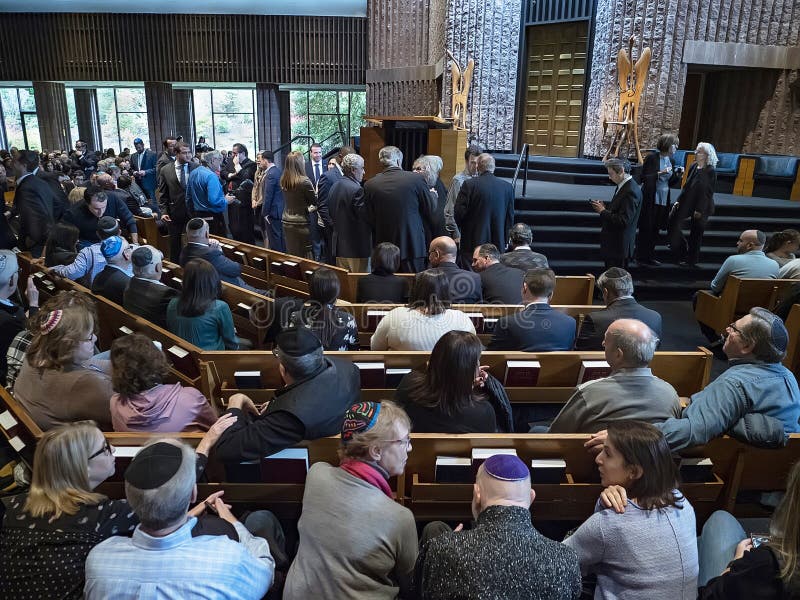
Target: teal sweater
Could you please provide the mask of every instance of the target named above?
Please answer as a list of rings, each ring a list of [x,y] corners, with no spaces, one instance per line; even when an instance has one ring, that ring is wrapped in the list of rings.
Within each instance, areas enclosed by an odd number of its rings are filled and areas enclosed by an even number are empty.
[[[227,304],[220,300],[216,300],[203,315],[192,317],[185,317],[178,314],[178,298],[174,298],[168,303],[166,320],[169,331],[204,350],[234,350],[238,349],[232,314]]]

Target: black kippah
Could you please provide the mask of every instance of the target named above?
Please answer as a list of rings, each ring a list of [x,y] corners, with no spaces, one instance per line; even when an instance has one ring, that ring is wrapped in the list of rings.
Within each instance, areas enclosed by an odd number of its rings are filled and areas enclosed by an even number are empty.
[[[187,225],[188,230],[199,230],[204,226],[205,222],[202,218],[192,218]]]
[[[131,258],[133,265],[141,268],[147,266],[151,264],[153,260],[153,252],[148,248],[143,246],[136,249],[132,254]]]
[[[320,340],[310,331],[306,328],[300,327],[301,328],[289,329],[282,332],[276,336],[276,343],[278,347],[284,354],[295,357],[308,355],[322,347]]]
[[[156,489],[170,480],[180,469],[182,462],[182,449],[175,445],[163,442],[158,442],[145,448],[135,456],[124,474],[125,481],[140,490]]]

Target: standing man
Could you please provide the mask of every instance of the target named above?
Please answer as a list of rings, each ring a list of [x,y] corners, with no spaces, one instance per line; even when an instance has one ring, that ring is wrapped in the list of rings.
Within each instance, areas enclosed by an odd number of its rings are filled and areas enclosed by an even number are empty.
[[[333,219],[332,254],[336,259],[336,265],[352,272],[359,273],[369,272],[369,258],[372,251],[372,238],[370,228],[364,217],[364,191],[361,185],[364,173],[364,160],[359,154],[349,153],[342,158],[343,176],[336,181],[331,188],[327,198]]]
[[[373,243],[390,242],[400,248],[400,272],[416,273],[425,269],[427,246],[425,231],[425,224],[430,223],[435,209],[435,201],[422,178],[415,174],[403,171],[402,166],[403,155],[399,148],[392,146],[386,146],[379,151],[379,160],[384,167],[383,171],[368,181],[364,186],[367,215],[373,231]]]
[[[231,208],[229,212],[230,229],[234,239],[251,244],[255,243],[254,225],[251,192],[255,181],[256,163],[248,158],[248,150],[242,143],[235,143],[233,147],[232,170],[227,175],[226,197],[231,204]]]
[[[157,191],[161,180],[161,170],[165,165],[174,163],[176,159],[176,148],[177,140],[173,137],[168,137],[162,142],[163,149],[160,155],[158,156],[156,166],[156,189]],[[156,199],[160,201],[157,195]]]
[[[56,221],[54,217],[56,197],[49,185],[42,179],[34,175],[39,166],[39,156],[37,152],[21,149],[13,163],[16,176],[16,189],[14,201],[14,210],[19,216],[19,244],[21,249],[30,251],[33,257],[37,258],[41,256],[51,229]]]
[[[465,163],[465,167],[463,171],[454,175],[451,182],[447,195],[447,199],[444,211],[445,223],[445,228],[449,237],[453,238],[458,244],[460,241],[460,232],[455,220],[454,212],[456,201],[463,183],[477,175],[477,168],[478,156],[482,153],[478,147],[473,145],[466,150],[464,155]]]
[[[156,180],[156,164],[157,158],[155,152],[145,148],[142,138],[135,138],[134,145],[136,152],[131,156],[130,163],[131,169],[137,183],[149,199],[153,200],[155,196]]]
[[[320,144],[314,142],[310,149],[310,161],[305,164],[306,175],[307,175],[316,189],[318,188],[319,182],[326,170],[322,160],[322,148]]]
[[[633,257],[637,224],[642,202],[641,188],[630,176],[630,164],[627,160],[614,158],[605,162],[609,177],[616,185],[616,191],[609,206],[598,200],[590,200],[592,209],[600,215],[601,223],[601,234],[600,243],[606,269],[613,267],[625,268],[629,259]]]
[[[262,183],[262,194],[261,213],[263,224],[265,246],[280,252],[286,252],[286,247],[282,224],[282,218],[284,207],[284,199],[280,185],[281,169],[275,164],[273,152],[265,151],[260,154],[259,162],[264,172]]]
[[[312,215],[309,219],[309,234],[312,247],[312,252],[315,260],[319,261],[323,259],[324,245],[324,234],[318,222],[321,219],[325,225],[330,219],[327,213],[327,206],[325,209],[325,214],[321,214],[319,202],[317,204],[317,215]],[[314,143],[311,147],[309,152],[310,156],[310,161],[305,163],[305,168],[306,174],[312,183],[316,193],[318,193],[320,181],[326,170],[322,160],[322,148],[320,144]]]
[[[490,154],[484,153],[477,158],[477,177],[464,181],[456,201],[455,210],[455,219],[461,231],[461,255],[465,265],[470,264],[474,248],[484,243],[490,243],[500,248],[505,246],[506,237],[514,222],[514,191],[511,184],[494,176],[495,160]]]
[[[202,159],[205,165],[193,169],[188,178],[188,191],[187,196],[190,201],[189,214],[210,222],[210,229],[213,234],[225,237],[231,237],[228,221],[228,204],[233,201],[233,197],[225,195],[218,175],[222,161],[222,154],[215,150],[203,154]]]
[[[75,144],[75,152],[73,156],[73,167],[80,170],[84,173],[84,178],[88,181],[97,168],[97,160],[94,155],[94,153],[88,151],[88,146],[86,142],[82,140],[77,140]]]
[[[170,261],[178,262],[181,251],[181,237],[189,219],[187,207],[187,187],[190,173],[196,166],[191,163],[192,155],[189,146],[183,142],[175,142],[175,162],[167,164],[160,170],[157,194],[162,214],[162,220],[167,223],[170,239]]]
[[[330,201],[329,194],[333,185],[344,177],[343,166],[344,157],[355,152],[354,148],[347,146],[343,146],[332,161],[334,165],[333,168],[327,169],[320,178],[317,187],[317,204],[319,216],[323,218],[325,226],[322,232],[324,240],[324,262],[331,264],[337,264],[335,260],[337,255],[333,251],[333,242],[335,214],[335,206]]]

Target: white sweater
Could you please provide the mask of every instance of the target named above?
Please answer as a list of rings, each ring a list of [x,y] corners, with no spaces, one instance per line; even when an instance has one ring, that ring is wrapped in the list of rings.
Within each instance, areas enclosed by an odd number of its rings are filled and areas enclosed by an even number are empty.
[[[450,331],[454,330],[475,333],[474,325],[466,314],[457,310],[448,309],[443,313],[431,316],[424,315],[418,310],[405,307],[394,308],[379,322],[375,332],[371,338],[371,350],[426,351],[431,351],[441,336]]]

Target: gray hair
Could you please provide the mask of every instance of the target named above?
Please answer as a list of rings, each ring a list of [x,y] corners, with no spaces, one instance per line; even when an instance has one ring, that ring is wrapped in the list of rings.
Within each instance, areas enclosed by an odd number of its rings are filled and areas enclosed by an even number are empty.
[[[700,142],[697,147],[704,149],[708,155],[708,165],[715,168],[719,161],[718,156],[715,149],[713,145],[707,142]]]
[[[767,363],[780,363],[786,355],[786,343],[781,348],[775,344],[773,337],[773,330],[778,326],[782,331],[782,335],[788,340],[785,328],[777,315],[764,308],[756,307],[748,311],[751,318],[749,323],[741,328],[741,336],[754,345],[752,353],[757,360]]]
[[[364,159],[359,154],[351,153],[344,156],[342,160],[342,168],[345,173],[349,174],[353,172],[356,168],[364,168]]]
[[[490,173],[494,173],[496,165],[495,160],[493,156],[487,153],[483,153],[478,156],[477,171],[480,173],[488,172]]]
[[[509,237],[510,241],[513,246],[526,245],[531,245],[533,236],[531,227],[525,223],[515,223],[509,231]]]
[[[134,276],[147,277],[156,274],[157,267],[163,260],[163,253],[155,247],[148,245],[144,245],[137,248],[133,253],[132,265]],[[135,259],[137,255],[144,255],[146,250],[150,252],[150,261],[146,264],[141,266],[137,265]]]
[[[278,345],[275,349],[276,356],[288,374],[295,380],[306,378],[315,372],[323,364],[324,358],[324,352],[322,346],[308,354],[301,356],[291,356],[283,352]]]
[[[634,321],[638,325],[635,329],[615,328],[609,327],[607,333],[613,340],[614,345],[621,350],[625,363],[633,367],[646,367],[652,360],[660,340],[653,331],[643,322],[633,319],[620,319],[611,323],[612,325],[618,321]]]
[[[423,155],[420,159],[425,161],[425,164],[427,164],[430,171],[437,177],[443,168],[443,161],[441,157],[436,155]]]
[[[191,501],[196,479],[196,456],[194,450],[186,444],[173,439],[163,438],[148,443],[145,447],[158,443],[167,443],[182,449],[182,460],[179,469],[167,482],[155,489],[140,490],[126,481],[125,486],[126,497],[133,510],[145,527],[152,530],[163,529],[174,525],[184,520]]]
[[[601,274],[597,280],[597,284],[600,289],[606,291],[614,297],[633,295],[634,289],[632,278],[630,274],[623,269],[614,267]]]
[[[391,166],[401,166],[403,158],[403,154],[401,150],[394,146],[386,146],[381,148],[378,155],[379,162],[386,167]]]
[[[627,173],[631,173],[631,166],[630,162],[625,159],[613,158],[604,161],[604,166],[608,169],[613,171],[619,174]]]
[[[206,235],[209,230],[209,225],[207,221],[203,219],[197,219],[203,222],[202,226],[196,229],[189,228],[192,223],[193,223],[194,219],[190,220],[186,227],[185,231],[187,240],[192,240],[203,239]]]
[[[212,150],[201,154],[201,160],[203,164],[208,165],[212,161],[217,161],[222,162],[223,158],[222,154],[217,150]]]
[[[431,162],[430,160],[426,160],[427,156],[421,156],[415,160],[412,166],[412,169],[416,169],[419,167],[421,170],[421,174],[425,181],[427,186],[431,188],[435,186],[438,175],[433,172]]]

